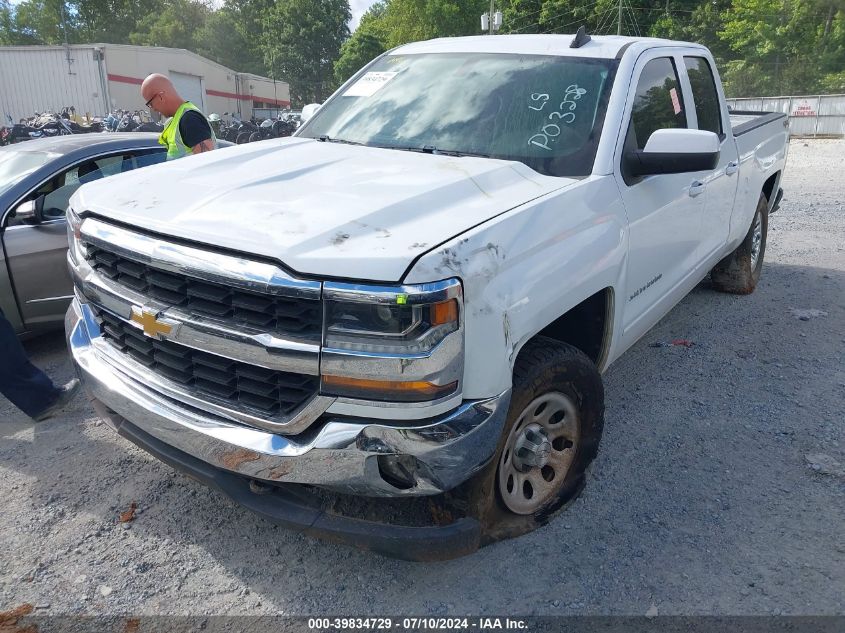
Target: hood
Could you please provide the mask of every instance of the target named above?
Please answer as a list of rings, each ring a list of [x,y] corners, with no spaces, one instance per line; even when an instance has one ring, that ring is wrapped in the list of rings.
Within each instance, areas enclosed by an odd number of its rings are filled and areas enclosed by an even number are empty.
[[[414,259],[424,252],[474,226],[523,203],[576,182],[570,179],[544,176],[517,162],[470,157],[453,157],[321,142],[312,139],[288,138],[241,145],[146,168],[83,185],[70,201],[76,212],[90,212],[165,235],[270,258],[299,274],[373,281],[398,281]]]

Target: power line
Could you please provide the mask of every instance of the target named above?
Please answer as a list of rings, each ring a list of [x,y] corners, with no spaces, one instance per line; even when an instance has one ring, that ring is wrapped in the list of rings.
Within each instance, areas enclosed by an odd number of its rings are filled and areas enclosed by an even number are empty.
[[[616,7],[611,7],[605,11],[597,21],[597,24],[595,34],[600,36],[605,28],[609,28],[612,24],[614,15],[616,11]]]
[[[541,27],[540,23],[538,22],[510,31],[512,33],[517,33],[533,27]],[[568,14],[574,13],[571,9],[570,11],[566,11],[551,17],[543,22],[548,22]],[[586,9],[598,4],[599,0],[595,0],[589,4],[583,7],[579,7],[579,9]],[[572,24],[583,22],[585,18],[582,18],[569,24],[559,27],[552,27],[555,28],[563,28]]]
[[[539,10],[531,12],[531,13],[519,15],[514,18],[517,21],[521,21],[527,18],[542,12],[544,8],[540,8]]]
[[[641,34],[638,23],[634,14],[629,4],[626,7],[628,11],[628,16],[633,27],[632,35],[636,35],[638,38]]]
[[[594,34],[598,35],[602,34],[605,22],[609,14],[613,13],[613,8],[605,10],[602,14],[597,16],[595,28]]]
[[[582,18],[577,20],[576,20],[569,23],[557,26],[550,26],[545,30],[540,32],[540,34],[548,34],[552,33],[557,30],[561,30],[566,28],[570,26],[584,24],[587,18]]]

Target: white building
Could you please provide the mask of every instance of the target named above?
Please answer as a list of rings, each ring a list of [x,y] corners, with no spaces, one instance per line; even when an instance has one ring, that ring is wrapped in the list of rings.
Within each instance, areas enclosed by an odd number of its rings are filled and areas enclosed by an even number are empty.
[[[117,108],[133,111],[146,109],[140,94],[140,84],[148,74],[158,72],[169,76],[183,97],[193,102],[207,114],[237,113],[243,118],[250,118],[254,108],[286,108],[290,106],[288,84],[248,73],[239,73],[184,49],[108,44],[88,44],[66,46],[24,46],[0,47],[0,124],[8,123],[8,115],[15,122],[38,111],[50,110],[56,112],[67,106],[74,106],[78,115],[102,116]]]

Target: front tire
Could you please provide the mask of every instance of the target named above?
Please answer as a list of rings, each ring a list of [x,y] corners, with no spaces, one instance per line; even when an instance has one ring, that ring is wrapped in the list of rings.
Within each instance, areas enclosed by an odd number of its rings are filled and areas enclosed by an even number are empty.
[[[568,344],[541,337],[530,342],[521,350],[514,369],[512,396],[508,415],[496,453],[489,466],[467,484],[470,513],[481,519],[485,543],[525,533],[545,524],[563,506],[576,498],[584,486],[585,472],[597,453],[604,423],[604,393],[601,378],[594,364],[583,352]]]
[[[718,263],[711,271],[711,280],[714,288],[719,291],[734,294],[749,294],[753,292],[760,278],[767,240],[768,218],[768,200],[765,195],[761,193],[750,228],[743,241],[733,252]]]

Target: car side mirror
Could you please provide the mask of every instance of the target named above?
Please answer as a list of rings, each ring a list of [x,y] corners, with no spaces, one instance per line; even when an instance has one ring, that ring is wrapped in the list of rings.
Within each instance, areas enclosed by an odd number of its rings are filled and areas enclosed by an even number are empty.
[[[34,199],[22,203],[16,208],[13,216],[25,224],[36,225],[44,222],[43,211],[43,207],[46,196],[42,195]]]
[[[643,150],[631,150],[625,153],[625,169],[630,176],[643,176],[659,174],[672,174],[713,170],[717,166],[720,153],[720,141],[718,135],[710,131],[683,129],[658,129],[650,136]]]
[[[322,105],[318,103],[313,103],[307,105],[303,107],[300,119],[301,123],[304,123],[312,117]]]

